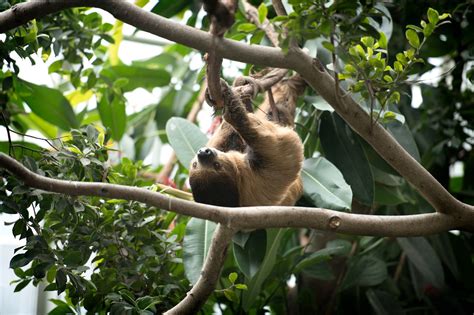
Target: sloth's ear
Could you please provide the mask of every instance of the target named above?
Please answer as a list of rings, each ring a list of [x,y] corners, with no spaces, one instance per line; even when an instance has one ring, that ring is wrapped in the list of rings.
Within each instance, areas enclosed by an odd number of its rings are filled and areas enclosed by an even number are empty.
[[[218,206],[233,207],[239,207],[239,192],[235,181],[228,177],[221,176],[223,177],[210,181],[206,179],[200,180],[197,178],[191,178],[190,183],[194,199],[197,202]]]

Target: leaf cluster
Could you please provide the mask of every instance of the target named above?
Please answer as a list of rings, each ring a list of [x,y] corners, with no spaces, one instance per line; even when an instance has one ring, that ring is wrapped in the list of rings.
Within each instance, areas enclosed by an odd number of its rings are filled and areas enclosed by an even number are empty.
[[[167,215],[154,208],[146,207],[137,202],[126,202],[122,200],[103,200],[99,198],[79,198],[55,194],[28,188],[12,177],[7,176],[1,188],[2,213],[16,214],[17,218],[12,224],[13,234],[26,241],[25,245],[18,248],[10,263],[18,278],[15,291],[19,291],[31,282],[37,286],[42,280],[47,284],[45,290],[66,293],[68,306],[74,308],[81,306],[90,312],[121,312],[128,311],[141,314],[161,312],[178,302],[188,285],[183,276],[180,254],[183,223],[178,220],[174,229],[170,225],[175,215]],[[39,161],[25,156],[25,163],[31,170],[50,177],[81,181],[108,182],[126,185],[144,186],[151,184],[141,179],[138,174],[142,168],[141,163],[135,164],[126,159],[111,168],[108,164],[108,150],[104,145],[108,138],[94,127],[90,126],[79,131],[73,131],[69,139],[58,145],[59,150],[54,152],[43,152]],[[64,308],[64,304],[57,302],[57,308]]]

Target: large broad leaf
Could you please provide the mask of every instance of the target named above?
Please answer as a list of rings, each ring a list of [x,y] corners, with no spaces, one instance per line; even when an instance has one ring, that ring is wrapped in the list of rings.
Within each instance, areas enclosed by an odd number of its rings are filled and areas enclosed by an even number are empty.
[[[151,69],[143,67],[122,65],[117,65],[104,69],[101,73],[101,75],[109,79],[112,83],[119,79],[125,79],[129,80],[122,86],[123,91],[126,92],[131,91],[139,87],[152,90],[151,89],[168,85],[170,81],[171,77],[169,73],[162,69]]]
[[[34,84],[20,79],[15,79],[15,87],[16,91],[23,101],[29,106],[33,113],[34,113],[46,121],[64,130],[68,130],[72,128],[78,128],[79,126],[76,116],[69,102],[62,93],[55,89]]]
[[[188,167],[192,159],[195,155],[198,149],[204,146],[207,142],[207,138],[200,130],[197,126],[185,119],[177,117],[172,117],[166,125],[166,132],[170,143],[183,166]]]
[[[430,243],[424,237],[413,237],[409,238],[396,238],[399,244],[413,265],[426,281],[436,288],[440,289],[444,287],[444,272],[439,258]]]
[[[321,122],[319,131],[321,142],[325,155],[331,162],[335,164],[342,173],[346,181],[350,185],[355,198],[364,205],[372,205],[374,197],[374,182],[370,166],[368,160],[360,143],[346,124],[336,113],[331,113],[326,111],[321,116]]]
[[[115,140],[119,141],[122,137],[125,131],[126,125],[126,117],[125,104],[123,99],[119,97],[115,96],[109,101],[108,93],[106,92],[98,103],[98,109],[102,122],[104,126],[110,129],[112,138]]]
[[[350,242],[343,240],[337,240],[337,243],[330,244],[329,243],[327,247],[317,251],[310,254],[299,262],[294,269],[294,273],[297,273],[310,267],[314,265],[331,259],[333,255],[343,255],[347,254],[350,250],[351,246]]]
[[[405,314],[401,306],[401,305],[393,295],[383,291],[370,289],[366,291],[366,296],[370,304],[374,310],[376,314],[383,315],[400,314]]]
[[[404,203],[410,202],[409,197],[402,192],[400,187],[389,186],[377,183],[376,182],[375,189],[375,203],[379,205],[396,205]]]
[[[192,3],[188,0],[160,0],[157,5],[155,5],[151,11],[164,17],[168,18],[172,17],[176,15],[182,11],[188,6]]]
[[[237,242],[233,242],[233,247],[235,260],[239,268],[244,274],[247,278],[251,278],[256,274],[260,267],[263,261],[265,256],[265,252],[267,241],[267,235],[265,230],[256,230],[249,233],[248,239],[244,242],[243,246],[238,244]],[[238,232],[241,233],[246,233],[244,232]]]
[[[442,233],[434,235],[429,237],[434,248],[437,254],[445,265],[447,266],[456,279],[461,280],[461,274],[458,265],[455,252],[451,243],[450,238],[455,238],[451,233],[447,232],[446,233]]]
[[[287,229],[266,229],[267,237],[267,244],[265,252],[265,257],[257,273],[250,279],[246,283],[249,290],[242,292],[242,302],[244,310],[248,311],[255,301],[260,293],[263,282],[266,280],[274,268],[276,263],[277,254],[280,248],[281,243]]]
[[[397,141],[411,156],[419,162],[421,161],[419,152],[416,143],[410,130],[406,124],[402,124],[398,122],[392,122],[387,125],[388,130]]]
[[[186,226],[186,230],[183,242],[183,262],[186,276],[192,284],[196,283],[199,277],[212,240],[212,237],[217,225],[213,222],[195,218],[191,218]]]
[[[302,176],[305,196],[312,200],[315,206],[323,208],[338,210],[349,210],[351,206],[352,196],[352,192],[350,186],[345,182],[343,177],[339,170],[336,167],[323,157],[305,159],[302,172]]]
[[[11,152],[16,159],[19,159],[26,155],[30,156],[36,154],[40,154],[44,149],[39,146],[35,144],[23,141],[12,141],[11,143],[7,141],[0,141],[0,152],[3,152],[7,154]]]
[[[387,269],[385,262],[375,257],[369,256],[364,256],[360,257],[356,257],[350,260],[347,272],[342,285],[342,290],[344,290],[354,286],[374,286],[379,284],[383,282],[388,276]]]

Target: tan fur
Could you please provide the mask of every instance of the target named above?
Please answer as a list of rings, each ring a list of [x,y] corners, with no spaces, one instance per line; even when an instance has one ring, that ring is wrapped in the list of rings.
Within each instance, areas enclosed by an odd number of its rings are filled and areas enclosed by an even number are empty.
[[[296,87],[289,84],[280,83],[275,89],[274,96],[280,116],[286,118],[278,124],[267,119],[268,115],[262,115],[259,110],[256,114],[247,112],[239,97],[234,95],[229,87],[223,83],[223,89],[225,108],[223,123],[212,139],[208,142],[208,146],[212,152],[211,162],[195,157],[191,163],[190,172],[190,182],[196,201],[227,206],[292,205],[299,199],[302,193],[302,184],[300,175],[303,159],[303,148],[300,138],[292,128],[293,122],[296,99],[298,92]]]

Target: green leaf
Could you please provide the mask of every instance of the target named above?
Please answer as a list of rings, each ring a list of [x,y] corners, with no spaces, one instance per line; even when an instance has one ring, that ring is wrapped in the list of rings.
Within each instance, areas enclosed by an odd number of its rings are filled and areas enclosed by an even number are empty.
[[[243,284],[236,284],[235,287],[236,289],[243,290],[248,290],[248,289],[247,285]]]
[[[439,12],[432,8],[429,8],[427,12],[428,19],[430,23],[436,25],[439,20]]]
[[[366,295],[367,299],[375,312],[375,314],[382,315],[401,315],[406,314],[400,304],[392,294],[379,290],[370,289],[366,291]]]
[[[30,283],[32,279],[27,279],[22,281],[17,284],[14,290],[14,292],[18,292],[20,291],[24,288]]]
[[[387,268],[385,262],[375,257],[369,256],[363,256],[361,257],[355,257],[349,261],[348,268],[347,272],[342,285],[341,290],[345,290],[355,286],[373,286],[377,285],[381,283],[388,277]]]
[[[27,253],[18,254],[12,257],[12,258],[10,261],[10,269],[13,269],[25,266],[29,263],[34,259],[34,255],[32,255],[27,252]]]
[[[336,255],[341,253],[346,248],[342,245],[340,246],[328,248],[325,248],[312,253],[308,256],[303,259],[295,266],[294,270],[295,274],[313,265],[318,264],[325,261],[330,260],[332,255]]]
[[[195,284],[199,277],[211,243],[212,237],[217,225],[213,222],[195,218],[191,218],[186,226],[186,230],[183,241],[183,262],[186,276],[191,283]]]
[[[406,254],[408,259],[412,262],[414,266],[427,282],[439,289],[443,288],[445,284],[444,272],[439,258],[430,243],[424,237],[412,237],[408,238],[396,238],[400,246]]]
[[[265,251],[267,243],[267,235],[265,230],[256,230],[249,233],[250,235],[243,248],[235,243],[233,247],[235,260],[237,265],[247,278],[252,278],[258,271],[265,257]],[[247,233],[245,232],[239,232],[242,233]]]
[[[231,283],[234,284],[238,277],[238,274],[234,272],[233,272],[229,274],[228,278]]]
[[[150,90],[156,87],[160,87],[169,85],[171,78],[170,74],[165,69],[150,69],[145,67],[121,65],[117,65],[106,68],[102,70],[101,74],[104,78],[109,80],[111,84],[112,84],[119,79],[123,80],[128,78],[128,82],[121,88],[125,92],[131,91],[137,88],[144,88]]]
[[[237,303],[238,301],[238,297],[236,293],[232,290],[230,289],[226,289],[223,291],[225,296],[229,301]]]
[[[14,80],[16,91],[21,99],[27,104],[32,111],[34,113],[46,121],[64,130],[69,130],[72,128],[78,128],[79,126],[76,116],[70,104],[63,94],[57,90],[43,86],[37,85],[17,78]]]
[[[371,169],[367,158],[361,145],[351,130],[338,114],[329,112],[325,112],[321,115],[319,132],[321,142],[326,158],[333,163],[342,173],[346,181],[350,186],[354,197],[360,202],[366,205],[372,205],[374,194],[374,184]]]
[[[415,48],[419,48],[420,44],[419,38],[416,32],[417,31],[411,30],[413,29],[408,29],[405,34],[406,37],[410,45]]]
[[[334,45],[328,41],[323,41],[322,44],[322,46],[328,50],[328,51],[333,52],[335,51]]]
[[[169,18],[174,16],[181,12],[191,4],[191,2],[187,0],[160,0],[152,9],[151,11],[164,17]]]
[[[350,210],[352,199],[352,192],[350,186],[345,182],[343,177],[339,170],[331,163],[323,157],[319,157],[317,158],[311,158],[304,161],[302,175],[304,191],[304,195],[312,201],[315,206],[325,208],[337,210]]]
[[[379,38],[378,43],[380,48],[383,49],[387,49],[387,45],[388,41],[386,36],[384,32],[379,32]]]
[[[420,154],[416,143],[413,137],[412,133],[406,124],[402,124],[396,120],[395,122],[391,122],[387,124],[387,128],[390,133],[397,141],[413,158],[419,162],[421,161]]]
[[[385,205],[390,205],[392,206],[400,204],[409,202],[410,201],[402,192],[399,187],[388,186],[376,183],[375,188],[375,200],[374,200],[376,204]]]
[[[254,31],[258,28],[257,27],[255,24],[249,23],[243,23],[238,25],[237,30],[238,32],[242,32],[249,33]]]
[[[285,234],[286,229],[266,229],[267,237],[267,244],[265,252],[265,257],[257,273],[248,281],[247,285],[250,290],[242,292],[242,302],[244,310],[248,311],[257,299],[262,287],[263,283],[268,277],[271,273],[277,263],[277,254],[280,248],[282,241],[282,239]]]
[[[126,125],[126,115],[125,104],[124,100],[120,97],[114,95],[111,103],[109,100],[108,92],[104,91],[105,93],[100,100],[97,105],[101,120],[104,126],[110,129],[112,138],[117,141],[121,139],[125,131]]]
[[[258,17],[260,24],[262,24],[267,16],[268,12],[268,10],[263,1],[259,6],[258,9]]]
[[[205,146],[208,140],[206,136],[202,133],[198,127],[187,120],[182,118],[174,117],[169,119],[166,125],[166,131],[170,144],[173,148],[179,160],[184,167],[188,168],[191,161],[201,147]]]

